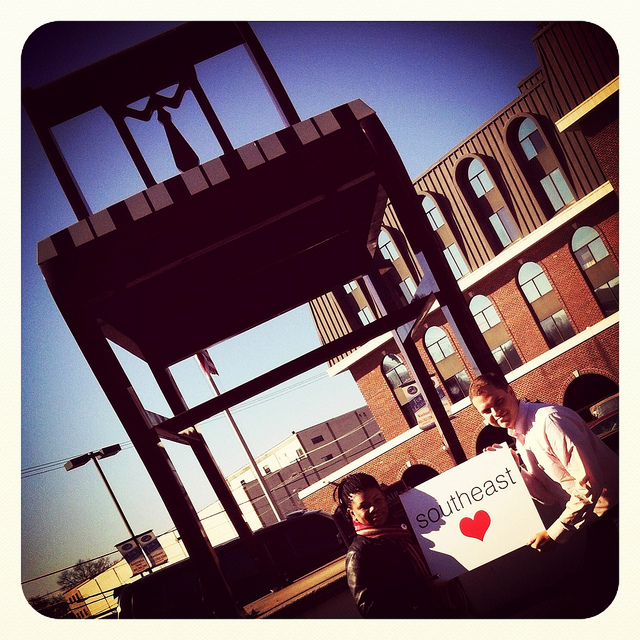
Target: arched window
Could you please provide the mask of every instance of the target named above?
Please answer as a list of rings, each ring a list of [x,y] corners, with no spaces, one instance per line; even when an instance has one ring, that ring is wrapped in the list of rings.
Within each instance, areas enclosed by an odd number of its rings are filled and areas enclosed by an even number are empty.
[[[434,363],[438,363],[440,361],[453,354],[454,354],[454,350],[448,337],[442,328],[438,326],[431,326],[425,334],[425,345]]]
[[[467,176],[471,187],[477,198],[475,202],[472,198],[469,204],[478,218],[483,218],[489,221],[493,235],[486,229],[487,238],[494,251],[499,251],[521,237],[521,233],[499,189],[494,189],[494,183],[487,170],[478,158],[473,158],[469,163],[467,169]]]
[[[471,300],[469,306],[472,314],[503,373],[507,373],[520,366],[522,362],[509,335],[492,303],[486,296],[476,295]]]
[[[550,347],[555,346],[575,335],[573,328],[553,289],[546,275],[538,264],[529,262],[522,265],[518,273],[518,283],[522,292],[529,303],[537,319],[539,325]]]
[[[456,402],[465,398],[468,393],[470,382],[468,375],[460,358],[454,349],[448,337],[442,328],[438,326],[430,326],[425,333],[424,340],[425,346],[437,370],[452,401]]]
[[[587,279],[605,315],[610,315],[618,311],[619,305],[619,277],[617,265],[609,253],[596,229],[585,226],[576,230],[571,241],[571,248],[577,262]]]
[[[393,262],[400,257],[395,245],[391,239],[387,231],[383,229],[380,233],[378,239],[378,245],[382,254],[384,258]]]
[[[486,193],[493,189],[494,185],[485,168],[477,158],[475,158],[469,163],[468,170],[468,176],[469,182],[477,196],[481,197]]]
[[[389,354],[383,357],[381,365],[381,369],[396,399],[405,418],[410,426],[415,426],[418,422],[419,417],[426,407],[426,403],[417,386],[410,372],[401,357],[395,354]]]
[[[518,131],[518,139],[526,156],[529,160],[533,158],[546,148],[543,138],[534,122],[529,118],[525,118],[520,125]]]
[[[395,354],[388,354],[383,359],[381,367],[384,375],[392,389],[395,389],[405,384],[413,382],[413,380],[404,362]]]
[[[422,204],[424,210],[430,223],[431,227],[434,231],[443,226],[444,224],[444,219],[436,203],[432,197],[425,194]]]
[[[554,213],[558,211],[575,200],[573,195],[561,170],[559,161],[555,153],[546,140],[543,134],[533,119],[527,117],[522,120],[518,126],[517,135],[518,142],[524,155],[521,165],[531,181],[538,181],[550,203]],[[544,206],[549,207],[545,202]]]

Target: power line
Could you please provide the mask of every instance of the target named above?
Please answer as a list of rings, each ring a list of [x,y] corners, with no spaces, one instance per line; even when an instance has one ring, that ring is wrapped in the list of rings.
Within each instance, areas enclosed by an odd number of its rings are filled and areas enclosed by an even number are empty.
[[[67,461],[76,456],[70,456],[70,457],[55,461],[44,463],[30,467],[21,470],[21,478],[26,478],[43,474],[52,471],[64,468],[64,465]],[[133,442],[129,441],[120,444],[122,450],[133,448]]]
[[[293,383],[283,388],[264,395],[253,398],[239,404],[235,409],[236,412],[243,411],[254,407],[314,383],[326,377],[326,373],[321,373],[309,378]],[[70,459],[77,456],[70,456],[63,459],[32,466],[21,470],[21,477],[22,479],[39,475],[63,468],[65,463]],[[123,450],[134,447],[131,441],[128,441],[120,445]],[[219,416],[216,415],[200,423],[204,425],[216,420]]]

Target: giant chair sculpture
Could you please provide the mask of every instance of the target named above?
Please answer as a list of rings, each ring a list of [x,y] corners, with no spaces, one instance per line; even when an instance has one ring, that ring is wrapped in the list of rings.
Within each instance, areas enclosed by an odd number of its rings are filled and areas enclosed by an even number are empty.
[[[165,438],[191,447],[237,531],[264,571],[276,573],[253,543],[252,536],[198,428],[197,423],[395,328],[414,322],[414,331],[404,340],[409,359],[455,462],[466,459],[414,343],[421,329],[421,318],[435,301],[451,310],[459,331],[480,371],[498,369],[466,306],[434,236],[426,223],[419,200],[395,148],[373,110],[358,99],[302,122],[248,23],[189,23],[41,87],[23,91],[23,104],[78,221],[38,243],[38,263],[59,309],[147,469],[197,569],[208,608],[214,617],[237,617],[240,613],[219,569],[215,553],[160,440]],[[189,410],[169,371],[170,366],[365,274],[376,280],[372,260],[387,200],[391,201],[413,248],[436,284],[406,307]],[[147,189],[96,213],[90,211],[53,137],[51,128],[99,106],[109,114]],[[246,146],[234,149],[198,81],[194,65],[242,44],[259,70],[286,127]],[[150,118],[155,111],[164,127],[179,174],[157,184],[127,126],[126,117]],[[172,122],[166,107],[178,107],[186,91],[192,92],[224,153],[202,164]],[[150,419],[107,340],[142,358],[149,366],[174,415],[158,425]],[[128,106],[145,97],[149,99],[142,113]],[[167,98],[158,92],[176,84],[175,96]]]

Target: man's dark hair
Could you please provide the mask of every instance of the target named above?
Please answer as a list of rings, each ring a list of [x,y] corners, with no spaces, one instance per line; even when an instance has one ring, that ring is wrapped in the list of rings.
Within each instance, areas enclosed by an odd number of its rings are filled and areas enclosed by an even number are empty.
[[[334,499],[339,503],[339,507],[345,514],[350,507],[352,496],[368,489],[374,488],[381,489],[378,481],[371,475],[364,473],[355,473],[344,478],[336,487],[333,494]]]
[[[469,397],[471,401],[475,396],[483,395],[486,391],[487,387],[493,387],[503,391],[508,391],[509,386],[505,379],[497,374],[492,372],[488,373],[482,374],[475,378],[472,382],[469,389]]]

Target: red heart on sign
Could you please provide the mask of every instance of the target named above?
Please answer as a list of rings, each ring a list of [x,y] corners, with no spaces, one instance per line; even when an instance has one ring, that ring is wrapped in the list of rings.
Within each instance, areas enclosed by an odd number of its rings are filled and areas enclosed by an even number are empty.
[[[484,510],[480,510],[475,515],[473,519],[466,517],[460,520],[460,531],[464,536],[476,538],[482,541],[491,523],[491,519],[488,513]]]

